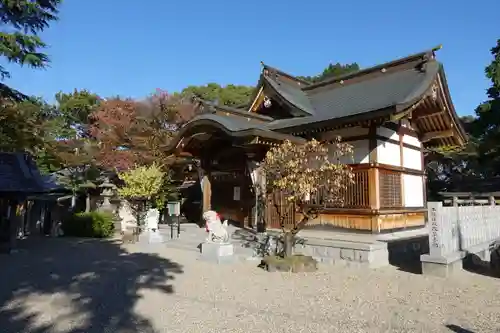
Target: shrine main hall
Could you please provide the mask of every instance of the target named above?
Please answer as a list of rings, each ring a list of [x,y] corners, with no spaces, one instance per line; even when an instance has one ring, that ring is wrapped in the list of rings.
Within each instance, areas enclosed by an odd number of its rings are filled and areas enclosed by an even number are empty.
[[[200,161],[200,179],[203,195],[201,205],[202,212],[212,208],[241,226],[254,228],[261,224],[268,228],[278,228],[280,224],[273,204],[259,205],[258,189],[265,177],[258,166],[269,148],[286,140],[299,144],[313,138],[326,143],[339,136],[354,147],[353,159],[344,161],[352,166],[355,174],[355,182],[344,193],[344,206],[330,205],[323,200],[321,191],[307,202],[320,210],[318,218],[310,221],[307,227],[319,226],[378,233],[425,226],[426,217],[426,184],[424,160],[424,149],[446,146],[463,146],[468,139],[455,110],[450,94],[443,65],[436,59],[436,48],[359,71],[313,83],[264,64],[251,103],[243,108],[234,108],[202,100],[198,100],[198,114],[182,128],[173,145],[177,153],[192,156]],[[298,213],[291,213],[289,219],[299,219]]]

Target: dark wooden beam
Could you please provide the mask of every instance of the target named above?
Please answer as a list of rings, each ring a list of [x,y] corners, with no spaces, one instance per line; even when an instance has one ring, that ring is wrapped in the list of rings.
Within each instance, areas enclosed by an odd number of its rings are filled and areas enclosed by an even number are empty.
[[[421,141],[423,142],[427,142],[431,140],[436,139],[452,137],[454,136],[454,131],[452,130],[446,130],[444,131],[439,131],[424,133],[422,136]]]

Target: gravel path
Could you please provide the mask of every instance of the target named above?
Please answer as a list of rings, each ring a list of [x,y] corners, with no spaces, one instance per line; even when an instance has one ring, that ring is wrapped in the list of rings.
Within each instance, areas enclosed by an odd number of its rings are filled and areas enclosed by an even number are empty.
[[[500,332],[500,280],[466,272],[453,279],[428,278],[390,268],[375,270],[334,266],[320,266],[320,272],[306,274],[268,273],[256,268],[256,262],[239,262],[229,265],[216,265],[198,260],[195,252],[159,246],[149,247],[147,251],[139,245],[129,245],[126,250],[107,242],[51,239],[27,246],[25,251],[9,256],[0,256],[0,333],[51,332],[79,333],[106,332],[218,332],[330,332]]]

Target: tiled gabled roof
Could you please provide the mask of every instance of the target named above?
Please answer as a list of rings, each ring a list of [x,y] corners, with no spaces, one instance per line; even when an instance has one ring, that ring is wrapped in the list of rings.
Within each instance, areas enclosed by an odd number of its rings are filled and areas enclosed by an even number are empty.
[[[34,161],[29,155],[22,153],[16,153],[0,152],[0,192],[40,193],[47,190],[47,185],[40,173]]]
[[[433,82],[442,65],[434,59],[434,49],[362,70],[328,79],[320,82],[308,85],[298,85],[290,82],[288,77],[281,79],[279,72],[263,72],[264,81],[277,91],[280,96],[304,112],[302,117],[278,120],[269,124],[270,128],[275,130],[330,120],[350,117],[388,108],[403,108],[424,94]]]

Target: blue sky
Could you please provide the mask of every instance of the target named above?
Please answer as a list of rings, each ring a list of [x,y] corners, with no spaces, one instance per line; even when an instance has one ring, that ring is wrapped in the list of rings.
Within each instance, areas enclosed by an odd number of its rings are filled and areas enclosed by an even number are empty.
[[[442,43],[444,48],[437,52],[437,57],[444,64],[457,112],[462,115],[472,113],[476,106],[485,99],[485,91],[489,84],[484,75],[484,68],[491,60],[490,49],[500,37],[499,2],[495,0],[468,1],[464,0],[411,0],[403,1],[389,0],[311,1],[295,0],[253,1],[205,0],[179,1],[169,0],[64,0],[59,21],[41,35],[49,46],[47,51],[52,61],[50,68],[40,71],[12,66],[12,77],[7,83],[26,93],[42,96],[52,102],[55,92],[86,88],[104,97],[116,95],[138,98],[149,95],[156,87],[176,92],[189,85],[198,85],[210,82],[255,85],[258,79],[261,61],[295,75],[312,75],[321,71],[330,62],[358,62],[363,68],[431,48]]]

